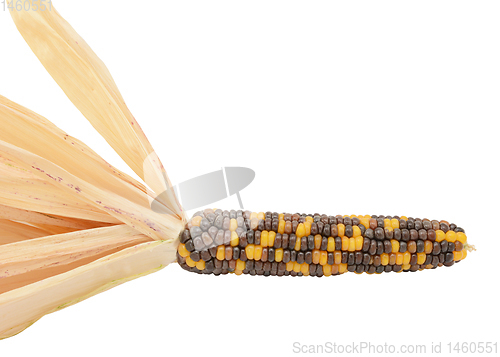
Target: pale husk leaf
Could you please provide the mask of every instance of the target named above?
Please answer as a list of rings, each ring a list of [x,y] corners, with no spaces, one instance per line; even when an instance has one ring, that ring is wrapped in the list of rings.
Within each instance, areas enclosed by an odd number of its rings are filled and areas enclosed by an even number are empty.
[[[71,174],[49,161],[25,150],[4,142],[0,140],[0,150],[6,158],[25,168],[32,168],[34,173],[41,179],[50,179],[53,184],[55,184],[90,204],[108,213],[118,219],[122,222],[134,228],[144,234],[156,240],[162,240],[175,238],[183,228],[183,222],[176,216],[161,214],[152,211],[149,207],[145,207],[130,201],[126,198],[115,194],[112,192],[102,190]]]
[[[125,282],[158,270],[175,261],[176,241],[157,241],[142,244],[128,248],[85,265],[69,271],[5,293],[0,295],[0,339],[9,337],[22,331],[44,315],[64,308]]]
[[[87,44],[61,15],[52,7],[51,11],[35,11],[33,6],[24,6],[22,10],[10,12],[19,31],[42,64],[72,102],[82,113],[136,174],[158,195],[171,186],[162,164],[156,155],[149,155],[155,152],[151,145],[137,122],[126,105],[108,69]],[[170,202],[166,200],[162,202],[172,214],[183,215],[182,210],[176,198],[172,196],[174,200]],[[144,168],[151,170],[146,181]]]

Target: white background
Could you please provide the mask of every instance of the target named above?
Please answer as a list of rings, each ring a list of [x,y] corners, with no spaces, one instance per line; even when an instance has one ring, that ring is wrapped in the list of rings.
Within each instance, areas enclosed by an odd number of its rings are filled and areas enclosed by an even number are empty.
[[[350,274],[327,278],[290,278],[239,276],[201,276],[186,272],[174,264],[159,272],[125,284],[42,319],[17,336],[0,342],[0,356],[294,356],[292,344],[357,343],[421,344],[442,343],[444,353],[448,342],[499,341],[499,241],[498,136],[500,67],[498,1],[218,1],[56,1],[54,5],[108,66],[129,106],[158,153],[174,184],[228,165],[250,167],[256,171],[255,181],[240,193],[246,210],[340,214],[385,214],[449,220],[463,227],[478,250],[454,267],[422,272],[371,276]],[[26,45],[6,11],[0,10],[0,93],[50,119],[68,133],[82,140],[115,166],[132,173],[63,94]],[[235,195],[212,205],[226,209],[239,208]]]

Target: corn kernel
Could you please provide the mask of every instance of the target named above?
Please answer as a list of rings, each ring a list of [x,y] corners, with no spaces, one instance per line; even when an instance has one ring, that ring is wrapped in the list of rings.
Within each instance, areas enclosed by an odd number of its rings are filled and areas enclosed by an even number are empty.
[[[361,236],[361,231],[359,227],[355,225],[351,228],[353,228],[353,237],[355,238]]]
[[[299,223],[296,229],[295,235],[296,234],[298,240],[304,236],[305,236],[306,231],[303,223]]]
[[[185,258],[189,256],[190,255],[189,251],[185,248],[185,244],[179,244],[178,248],[178,252],[180,256]]]
[[[311,222],[307,222],[307,220],[304,224],[305,231],[305,235],[308,236],[312,233],[310,233],[311,229]]]
[[[300,264],[296,262],[294,262],[293,271],[296,271],[294,272],[299,273],[301,269],[301,264]]]
[[[187,257],[186,260],[186,264],[190,267],[195,267],[196,263],[197,262],[195,262],[189,257]]]
[[[445,238],[445,233],[441,230],[436,230],[436,237],[435,241],[438,242],[440,242],[444,240]]]
[[[326,276],[331,276],[332,272],[332,266],[330,265],[324,265],[323,268],[323,275]]]
[[[305,263],[303,263],[302,265],[301,263],[301,268],[300,270],[304,275],[309,274],[309,264]]]
[[[283,220],[279,220],[278,229],[278,233],[283,234],[284,234],[285,228],[285,221]]]
[[[392,239],[391,242],[392,248],[392,252],[395,253],[399,252],[400,246],[399,241],[398,241],[394,239]]]
[[[236,232],[234,231],[232,231],[231,234],[231,240],[230,242],[231,246],[235,247],[239,245],[239,238]]]
[[[339,251],[335,251],[334,254],[334,263],[338,265],[339,264],[341,264],[342,256],[341,252]]]
[[[386,253],[384,253],[380,255],[381,261],[381,265],[385,266],[389,264],[389,255]]]
[[[391,219],[391,227],[394,229],[399,228],[399,220],[397,219],[393,219],[395,218]]]
[[[262,256],[262,246],[258,245],[256,247],[255,245],[254,252],[254,260],[260,260]]]
[[[345,225],[341,223],[337,225],[338,235],[339,237],[343,237],[345,234]]]
[[[279,263],[280,262],[282,261],[283,257],[283,249],[281,248],[275,250],[275,261]]]
[[[198,270],[204,270],[205,268],[205,261],[201,260],[200,259],[197,263],[196,261],[196,265],[195,265]]]
[[[343,235],[341,239],[342,241],[342,250],[344,251],[348,250],[349,246],[349,238],[344,236]]]
[[[417,264],[421,265],[425,263],[426,258],[426,254],[424,253],[417,253]]]
[[[320,260],[320,255],[321,255],[319,250],[313,250],[312,253],[312,263],[315,264],[319,264]]]
[[[319,264],[322,265],[326,265],[327,261],[327,252],[325,251],[321,251],[320,253],[320,257]]]
[[[452,242],[452,243],[456,241],[457,239],[457,237],[456,232],[449,230],[446,234],[446,239],[448,242]]]
[[[241,270],[241,271],[245,269],[246,265],[246,263],[245,262],[240,260],[239,258],[236,263],[236,268],[237,270]]]
[[[194,226],[200,226],[200,225],[202,218],[201,216],[196,216],[191,219],[191,225]]]
[[[335,239],[333,237],[329,237],[328,239],[327,250],[329,252],[333,252],[335,249]]]
[[[407,251],[403,253],[403,265],[409,265],[411,258],[411,253],[410,253]]]
[[[288,271],[292,271],[294,266],[294,263],[296,262],[288,261],[290,262],[286,263],[286,270]]]
[[[403,253],[397,252],[396,255],[396,265],[402,265],[403,263]]]
[[[464,244],[467,242],[467,238],[465,234],[466,233],[461,232],[457,232],[457,240]]]
[[[322,241],[322,236],[319,234],[318,234],[314,236],[314,249],[320,249]]]
[[[255,245],[254,244],[250,244],[246,246],[245,251],[247,258],[247,259],[252,260],[254,259],[255,247]],[[222,260],[224,259],[221,259],[217,258],[217,259]]]
[[[339,273],[341,273],[341,274],[346,272],[347,270],[347,264],[343,263],[339,265]]]
[[[349,244],[348,251],[352,252],[356,250],[356,248],[355,239],[353,238],[349,238]]]
[[[355,250],[358,251],[362,250],[364,241],[364,238],[361,236],[357,236],[359,237],[354,238],[355,242]]]
[[[217,247],[216,259],[221,261],[225,259],[225,246],[221,245]],[[248,257],[248,249],[246,252]],[[247,248],[249,247],[248,245]]]

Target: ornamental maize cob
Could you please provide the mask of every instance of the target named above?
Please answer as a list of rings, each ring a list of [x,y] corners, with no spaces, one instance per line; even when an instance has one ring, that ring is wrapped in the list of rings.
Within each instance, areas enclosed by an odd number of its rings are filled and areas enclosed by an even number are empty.
[[[346,272],[369,273],[412,271],[431,269],[441,266],[451,266],[464,259],[473,247],[467,244],[467,238],[463,229],[445,221],[393,216],[338,216],[295,214],[270,212],[228,211],[207,209],[196,213],[180,234],[180,242],[177,252],[177,260],[183,269],[199,273],[220,275],[229,273],[272,276],[323,276],[338,275]]]

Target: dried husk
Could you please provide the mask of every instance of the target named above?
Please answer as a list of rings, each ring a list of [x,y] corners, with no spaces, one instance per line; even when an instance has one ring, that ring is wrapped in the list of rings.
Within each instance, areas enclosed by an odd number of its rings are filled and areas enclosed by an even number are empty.
[[[34,11],[35,6],[27,6],[10,12],[19,31],[43,65],[73,103],[143,182],[138,181],[112,166],[86,145],[58,128],[48,120],[0,95],[0,188],[0,339],[15,335],[44,315],[64,308],[119,284],[155,271],[175,261],[178,236],[186,221],[185,215],[171,187],[170,182],[158,157],[126,105],[108,70],[85,42],[52,6],[52,11]],[[151,211],[150,203],[154,200],[167,214]]]

